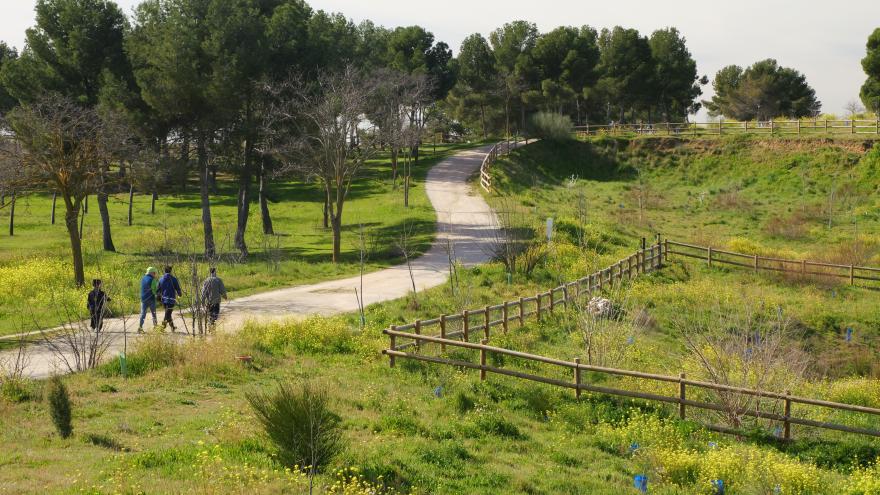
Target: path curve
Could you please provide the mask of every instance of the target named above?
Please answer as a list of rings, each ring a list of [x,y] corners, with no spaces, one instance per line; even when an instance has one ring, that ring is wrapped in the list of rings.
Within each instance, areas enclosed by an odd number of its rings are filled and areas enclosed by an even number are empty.
[[[404,264],[363,275],[363,296],[365,305],[401,298],[412,291],[411,269],[416,288],[420,291],[443,284],[449,276],[449,245],[454,246],[454,258],[465,267],[489,261],[491,244],[497,219],[487,203],[467,182],[476,173],[491,145],[460,152],[440,162],[429,170],[424,186],[429,199],[437,214],[437,233],[434,243],[424,255],[411,261],[410,267]],[[248,319],[270,319],[314,315],[329,315],[355,311],[358,307],[355,291],[356,286],[360,292],[361,281],[359,276],[275,290],[236,299],[224,305],[220,324],[226,331],[233,331]],[[45,378],[54,373],[64,373],[67,369],[45,343],[30,347],[27,374],[34,378]],[[137,327],[137,316],[125,319],[117,318],[105,321],[105,329],[111,331],[114,338],[104,356],[117,356],[124,348],[123,330],[128,327],[128,346],[138,339],[137,334],[130,333]],[[11,352],[0,353],[0,359],[12,356]],[[178,327],[183,328],[182,322],[178,322]],[[158,310],[161,320],[161,306]]]

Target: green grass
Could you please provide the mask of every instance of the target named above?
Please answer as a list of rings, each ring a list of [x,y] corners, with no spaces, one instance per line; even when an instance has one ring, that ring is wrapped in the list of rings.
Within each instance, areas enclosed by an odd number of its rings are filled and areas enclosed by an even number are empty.
[[[395,244],[404,225],[411,229],[414,252],[424,251],[433,240],[435,215],[422,186],[428,169],[441,159],[470,145],[425,147],[419,166],[415,168],[409,208],[403,208],[402,187],[392,188],[387,155],[372,161],[363,173],[364,179],[355,182],[345,208],[341,263],[331,263],[331,232],[322,226],[321,196],[317,184],[280,180],[270,184],[270,209],[277,236],[263,236],[258,204],[252,203],[246,240],[252,255],[245,261],[239,259],[232,243],[236,220],[236,186],[232,179],[220,176],[218,194],[211,196],[214,233],[220,254],[220,270],[232,298],[286,286],[342,277],[358,272],[358,232],[362,223],[366,234],[369,253],[368,270],[376,270],[402,261]],[[113,312],[137,312],[138,282],[147,267],[182,261],[191,252],[200,252],[203,247],[198,193],[192,185],[188,193],[161,194],[154,214],[150,215],[150,195],[135,195],[133,225],[127,226],[127,194],[112,195],[109,205],[116,253],[102,252],[100,220],[96,199],[92,196],[84,225],[85,278],[103,278],[113,299]],[[56,225],[50,225],[51,198],[39,193],[17,198],[15,236],[0,235],[0,335],[57,325],[66,317],[51,308],[70,307],[85,311],[85,290],[73,289],[68,237],[63,224],[63,204],[59,204]]]
[[[400,359],[393,370],[378,352],[389,343],[380,331],[388,326],[514,299],[580,276],[630,253],[661,221],[670,236],[694,241],[695,215],[711,216],[713,212],[676,203],[690,193],[735,181],[745,166],[757,180],[741,189],[759,213],[756,222],[733,223],[738,214],[721,208],[714,212],[728,221],[704,226],[722,244],[741,237],[772,250],[820,255],[829,253],[828,244],[846,244],[855,232],[843,226],[795,240],[766,234],[759,224],[769,216],[799,205],[800,196],[783,187],[771,196],[785,163],[800,155],[817,183],[814,204],[822,195],[823,171],[849,156],[856,189],[873,187],[870,157],[805,140],[806,151],[780,146],[771,160],[762,144],[732,140],[692,141],[681,148],[655,142],[601,141],[552,147],[539,143],[518,151],[495,169],[499,190],[530,210],[536,221],[553,214],[558,230],[546,258],[530,276],[515,272],[509,285],[503,268],[497,262],[460,271],[455,291],[449,283],[417,295],[417,301],[391,301],[367,307],[367,326],[361,332],[357,315],[246,327],[241,333],[171,349],[149,339],[130,355],[139,375],[123,380],[114,361],[95,371],[67,378],[74,405],[74,438],[63,441],[53,433],[39,383],[5,385],[0,407],[0,489],[14,492],[159,493],[300,493],[306,490],[301,476],[285,472],[255,422],[244,397],[249,390],[274,386],[276,379],[312,380],[326,387],[342,420],[347,449],[317,481],[319,489],[331,493],[369,493],[352,489],[352,475],[361,483],[416,494],[491,493],[631,493],[634,474],[648,474],[651,493],[710,493],[710,481],[723,478],[733,494],[772,493],[776,483],[787,493],[876,493],[880,470],[872,467],[880,452],[876,439],[795,426],[793,443],[784,446],[772,438],[772,423],[760,421],[743,437],[714,435],[694,423],[676,421],[674,408],[594,394],[575,400],[572,392],[494,374],[481,383],[476,372]],[[733,311],[743,300],[762,302],[771,313],[778,305],[796,321],[815,363],[809,379],[796,390],[804,395],[880,408],[875,352],[880,326],[875,290],[786,279],[674,259],[663,269],[608,297],[629,297],[632,309],[641,308],[652,322],[629,346],[618,366],[673,375],[692,364],[673,325],[682,314],[712,303]],[[511,328],[509,335],[492,334],[495,345],[568,360],[586,355],[574,314],[557,314],[541,323]],[[645,209],[641,222],[633,219],[631,166],[643,167],[643,178],[668,200]],[[570,381],[569,371],[512,359],[490,358],[491,364]],[[599,384],[673,395],[675,384],[656,386],[589,373],[584,379]],[[838,413],[821,419],[879,429],[878,419]],[[856,327],[856,344],[844,344],[839,333],[848,324]],[[682,177],[709,164],[715,166],[693,185]],[[689,418],[717,424],[721,418],[688,409]],[[587,197],[589,221],[579,222],[578,196]],[[243,353],[254,355],[254,367],[242,368],[232,357]],[[448,357],[476,361],[476,353],[449,350]],[[818,418],[818,411],[798,405],[796,413]],[[871,212],[871,195],[852,203]],[[828,153],[827,162],[813,160]],[[807,221],[815,229],[822,220]]]

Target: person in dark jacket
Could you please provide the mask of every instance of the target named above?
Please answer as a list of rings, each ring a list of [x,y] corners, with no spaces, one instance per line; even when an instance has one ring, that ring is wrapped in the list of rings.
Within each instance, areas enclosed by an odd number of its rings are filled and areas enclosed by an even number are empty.
[[[93,279],[93,290],[89,292],[87,299],[87,305],[90,315],[90,327],[94,330],[101,330],[103,326],[103,322],[107,312],[106,303],[111,300],[102,289],[102,281],[99,279]]]
[[[163,327],[167,325],[171,327],[172,331],[177,331],[173,322],[172,313],[173,309],[176,305],[178,297],[182,296],[181,288],[177,278],[171,274],[172,266],[165,266],[164,270],[164,274],[160,279],[157,286],[158,290],[157,293],[165,309],[165,315],[162,323]]]
[[[141,280],[140,286],[141,312],[139,323],[138,332],[143,332],[143,326],[146,316],[148,308],[152,315],[153,323],[154,327],[157,326],[156,307],[156,295],[154,287],[157,270],[153,267],[149,267]]]
[[[215,267],[212,267],[208,278],[203,281],[201,294],[203,303],[207,309],[209,321],[211,325],[215,325],[219,316],[221,299],[227,299],[227,293],[223,281],[217,276]]]

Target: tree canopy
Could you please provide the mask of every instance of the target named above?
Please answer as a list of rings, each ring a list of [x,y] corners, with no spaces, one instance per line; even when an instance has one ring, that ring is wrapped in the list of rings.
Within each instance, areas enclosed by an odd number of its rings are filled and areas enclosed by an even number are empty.
[[[862,60],[862,66],[868,78],[863,85],[860,94],[862,101],[866,108],[872,109],[875,113],[880,114],[880,28],[877,28],[870,36],[867,42],[867,54]]]
[[[739,120],[765,120],[779,116],[793,118],[810,117],[818,115],[822,105],[817,99],[814,91],[808,84],[804,75],[793,69],[780,66],[775,59],[766,59],[744,69],[735,65],[724,67],[716,75],[713,85],[716,95],[709,101],[703,101],[711,115],[720,115]]]

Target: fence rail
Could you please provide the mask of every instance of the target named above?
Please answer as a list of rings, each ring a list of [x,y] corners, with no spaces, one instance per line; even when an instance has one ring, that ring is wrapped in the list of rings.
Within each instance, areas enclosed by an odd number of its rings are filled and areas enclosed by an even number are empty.
[[[606,134],[635,134],[681,136],[740,134],[744,133],[774,135],[829,134],[869,134],[880,135],[880,119],[870,120],[851,119],[847,120],[815,120],[804,120],[745,122],[724,121],[699,123],[695,122],[672,122],[645,124],[633,124],[619,123],[603,125],[588,124],[574,127],[573,131],[580,137],[584,136]]]
[[[391,347],[382,352],[389,356],[391,368],[395,366],[396,358],[402,358],[479,370],[481,380],[486,380],[489,372],[565,388],[573,389],[579,399],[583,391],[661,402],[678,405],[678,417],[686,420],[688,407],[727,413],[731,412],[728,407],[710,402],[688,399],[688,387],[782,401],[783,405],[783,414],[761,410],[757,407],[744,407],[734,412],[739,415],[781,422],[783,426],[781,435],[784,440],[791,440],[791,425],[800,425],[876,437],[880,437],[880,431],[876,430],[811,419],[792,415],[792,404],[800,404],[821,407],[828,409],[880,416],[880,409],[822,400],[792,395],[790,391],[783,393],[738,387],[688,379],[684,373],[676,376],[649,373],[581,364],[577,357],[571,362],[488,345],[489,338],[482,339],[480,344],[385,329],[384,333],[391,338]],[[678,384],[678,394],[672,396],[596,385],[584,382],[582,371],[622,376],[674,384]],[[569,369],[573,376],[571,381],[489,365],[486,357],[492,353]],[[438,344],[443,348],[449,347],[462,348],[479,351],[479,363],[402,351],[394,345],[397,338],[412,339],[417,350],[425,342]],[[728,429],[709,425],[713,428],[724,432]]]
[[[504,333],[508,331],[510,322],[517,322],[522,326],[530,316],[539,321],[545,314],[553,314],[557,307],[566,307],[584,297],[591,296],[594,292],[614,285],[642,274],[660,269],[662,265],[663,255],[663,245],[658,234],[655,244],[647,245],[646,240],[642,238],[642,247],[638,251],[606,268],[536,295],[502,303],[464,311],[427,320],[417,320],[411,323],[399,326],[391,326],[389,330],[393,332],[412,331],[412,335],[422,335],[428,328],[439,327],[438,338],[460,337],[465,341],[469,341],[472,335],[483,334],[484,338],[489,338],[493,327],[501,326]],[[400,350],[419,345],[418,340],[397,346],[392,336],[391,350]],[[461,330],[449,331],[449,323],[461,322]]]
[[[788,259],[745,254],[717,249],[710,246],[699,246],[669,240],[665,240],[663,250],[667,260],[669,255],[676,255],[705,260],[710,267],[716,264],[725,264],[750,269],[756,272],[761,271],[769,271],[789,273],[804,276],[813,276],[846,279],[851,285],[855,285],[858,280],[873,281],[880,281],[880,268],[828,263],[815,261]]]
[[[518,135],[513,135],[513,142],[509,136],[505,141],[500,141],[493,146],[486,155],[480,167],[480,185],[488,193],[491,189],[492,178],[490,172],[491,165],[497,160],[499,156],[503,156],[507,154],[513,149],[519,146],[520,139]],[[526,138],[523,141],[523,145],[527,145],[530,139]]]
[[[803,275],[849,278],[851,284],[858,280],[880,281],[880,268],[756,256],[661,239],[659,234],[654,244],[648,246],[643,237],[641,249],[626,258],[587,276],[536,295],[426,320],[420,320],[383,330],[390,340],[388,349],[383,350],[393,368],[398,357],[480,370],[481,379],[492,373],[573,389],[578,397],[585,391],[677,404],[680,418],[685,419],[686,407],[730,413],[723,405],[687,399],[687,387],[751,396],[783,402],[783,414],[746,408],[736,414],[781,422],[783,426],[782,438],[791,439],[791,424],[879,437],[880,431],[792,416],[790,411],[793,403],[880,416],[879,409],[791,395],[789,391],[783,393],[723,385],[687,379],[684,372],[677,377],[630,370],[607,368],[582,364],[577,358],[571,362],[488,345],[494,327],[500,326],[503,333],[507,333],[510,322],[517,322],[521,327],[530,316],[539,321],[544,314],[552,314],[559,305],[564,308],[615,284],[661,268],[671,254],[706,260],[710,266],[717,262],[756,270],[786,271]],[[678,384],[679,392],[676,397],[600,386],[582,382],[581,372],[586,371]],[[574,379],[570,381],[487,365],[486,356],[493,353],[573,369]],[[480,351],[480,362],[476,363],[421,354],[421,349],[428,344],[439,345],[442,353],[449,347],[470,349]],[[425,335],[425,330],[439,326],[439,335]],[[480,344],[471,342],[472,335],[481,335]],[[714,430],[730,432],[727,428],[709,425]],[[749,259],[749,264],[724,258]],[[460,323],[457,330],[450,330],[451,323]]]

